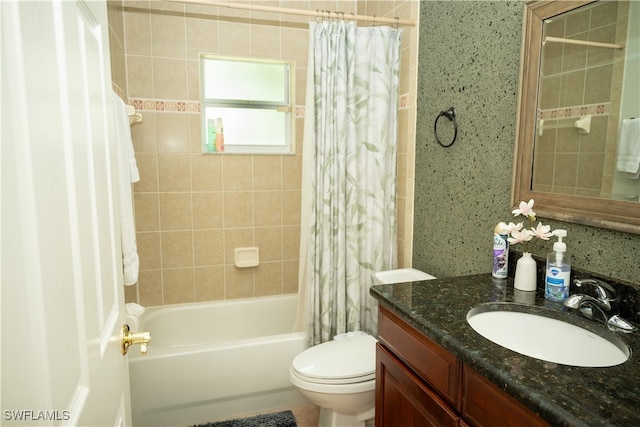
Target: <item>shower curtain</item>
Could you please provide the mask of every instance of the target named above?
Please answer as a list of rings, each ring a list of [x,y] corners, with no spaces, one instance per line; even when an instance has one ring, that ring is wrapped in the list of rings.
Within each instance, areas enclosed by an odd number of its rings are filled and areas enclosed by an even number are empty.
[[[352,22],[334,22],[310,23],[309,58],[307,82],[303,160],[301,244],[299,279],[300,300],[306,313],[303,317],[311,346],[330,340],[337,334],[359,330],[375,335],[377,331],[377,303],[369,294],[374,272],[397,268],[396,175],[397,110],[400,52],[402,30],[385,27],[358,27]]]

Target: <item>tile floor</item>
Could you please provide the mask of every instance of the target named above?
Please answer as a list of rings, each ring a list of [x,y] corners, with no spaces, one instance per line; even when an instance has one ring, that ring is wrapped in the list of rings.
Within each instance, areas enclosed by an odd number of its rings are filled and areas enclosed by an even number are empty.
[[[311,404],[299,406],[297,407],[291,408],[292,413],[293,413],[297,423],[298,427],[318,427],[319,419],[320,408],[318,406]]]

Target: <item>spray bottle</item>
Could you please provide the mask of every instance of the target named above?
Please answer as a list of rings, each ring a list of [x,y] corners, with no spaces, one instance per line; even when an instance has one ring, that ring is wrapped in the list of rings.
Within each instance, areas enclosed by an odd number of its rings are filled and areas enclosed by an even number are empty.
[[[508,237],[508,230],[507,226],[504,222],[500,222],[494,229],[493,248],[493,260],[492,277],[499,279],[503,279],[507,277],[508,273],[508,262],[509,244],[507,239]]]
[[[562,239],[567,236],[567,231],[562,229],[553,230],[553,235],[558,237],[558,241],[553,244],[553,252],[549,253],[547,258],[545,284],[545,299],[552,301],[564,301],[569,295],[571,267],[571,255],[566,252],[566,244]]]

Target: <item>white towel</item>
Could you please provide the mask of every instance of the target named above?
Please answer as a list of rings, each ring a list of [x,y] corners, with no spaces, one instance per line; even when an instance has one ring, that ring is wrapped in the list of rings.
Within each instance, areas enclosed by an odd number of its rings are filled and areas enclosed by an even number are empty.
[[[618,171],[627,173],[632,178],[637,179],[640,175],[640,118],[623,119],[621,126],[618,144],[617,167]]]
[[[137,250],[131,184],[140,180],[131,138],[130,125],[126,105],[120,97],[113,93],[113,105],[115,120],[115,133],[117,152],[118,176],[120,199],[120,221],[124,279],[124,286],[132,285],[138,282],[139,262]]]
[[[131,331],[135,332],[139,330],[140,318],[145,312],[145,308],[137,303],[126,303],[125,306],[125,314],[126,322],[130,327]]]

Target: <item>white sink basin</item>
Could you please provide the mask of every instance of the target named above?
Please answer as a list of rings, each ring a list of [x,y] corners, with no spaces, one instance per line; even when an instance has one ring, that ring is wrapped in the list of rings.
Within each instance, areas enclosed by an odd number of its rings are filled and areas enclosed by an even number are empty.
[[[512,311],[514,306],[508,311],[498,305],[476,307],[467,313],[467,321],[476,332],[493,342],[518,353],[538,359],[564,365],[586,367],[605,367],[619,365],[628,360],[630,353],[628,346],[617,336],[597,324],[591,330],[557,319],[527,312]],[[603,329],[596,333],[596,328]]]

